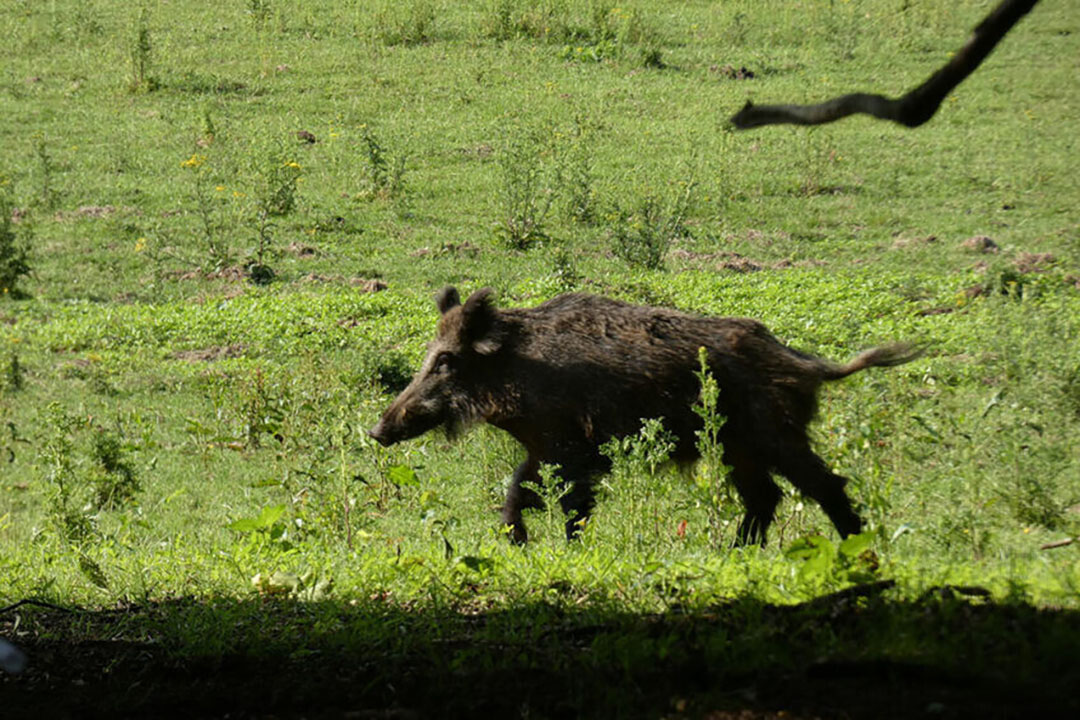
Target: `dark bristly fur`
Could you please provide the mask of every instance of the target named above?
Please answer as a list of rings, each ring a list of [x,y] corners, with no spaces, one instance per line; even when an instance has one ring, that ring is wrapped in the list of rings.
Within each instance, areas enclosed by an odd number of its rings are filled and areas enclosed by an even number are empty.
[[[510,432],[527,450],[527,459],[516,469],[502,514],[515,542],[528,539],[520,511],[541,505],[540,497],[521,483],[538,482],[540,463],[555,464],[569,489],[560,502],[568,516],[567,535],[572,538],[593,507],[595,478],[610,469],[610,462],[598,449],[608,439],[637,433],[643,418],[663,417],[666,428],[678,438],[673,459],[686,464],[698,458],[695,441],[701,420],[691,409],[698,398],[698,347],[706,347],[709,368],[720,386],[719,410],[727,419],[720,436],[733,482],[747,509],[737,534],[738,543],[763,542],[782,493],[771,477],[774,472],[784,475],[802,492],[818,501],[842,536],[859,532],[862,524],[844,490],[846,479],[833,473],[811,449],[805,429],[816,411],[816,394],[822,382],[839,379],[870,367],[888,367],[914,360],[922,351],[912,345],[896,344],[867,350],[842,366],[784,346],[762,324],[748,318],[702,317],[583,294],[562,295],[534,308],[499,310],[492,306],[490,289],[477,290],[462,305],[457,290],[449,286],[436,297],[441,314],[437,335],[417,376],[386,411],[369,435],[387,446],[438,427],[459,428],[483,421]]]

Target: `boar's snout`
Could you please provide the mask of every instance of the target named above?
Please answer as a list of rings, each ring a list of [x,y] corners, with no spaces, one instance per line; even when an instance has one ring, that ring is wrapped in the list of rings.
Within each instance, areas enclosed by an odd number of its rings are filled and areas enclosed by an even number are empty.
[[[394,440],[387,431],[385,423],[381,420],[367,432],[368,436],[375,440],[384,446],[389,446],[393,444]]]

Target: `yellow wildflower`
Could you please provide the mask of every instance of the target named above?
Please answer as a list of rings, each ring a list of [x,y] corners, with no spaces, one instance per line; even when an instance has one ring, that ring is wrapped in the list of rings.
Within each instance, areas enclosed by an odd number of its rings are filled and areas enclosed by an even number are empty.
[[[191,157],[181,163],[181,167],[197,168],[205,162],[205,156],[197,154],[193,154]]]
[[[144,251],[146,247],[147,241],[146,237],[138,237],[135,243],[135,252],[139,253]]]

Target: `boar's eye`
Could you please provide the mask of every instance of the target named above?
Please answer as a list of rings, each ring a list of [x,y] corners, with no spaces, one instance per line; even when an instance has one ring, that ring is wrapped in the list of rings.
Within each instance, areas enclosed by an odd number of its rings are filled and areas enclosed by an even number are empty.
[[[435,361],[433,368],[434,372],[447,372],[453,369],[456,359],[452,353],[448,352],[443,352],[438,355]]]

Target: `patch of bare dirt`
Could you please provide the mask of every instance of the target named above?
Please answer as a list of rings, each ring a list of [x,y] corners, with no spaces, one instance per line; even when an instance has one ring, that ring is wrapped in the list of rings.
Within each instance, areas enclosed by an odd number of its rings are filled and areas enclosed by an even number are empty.
[[[765,269],[764,265],[744,257],[740,257],[722,262],[717,265],[717,269],[722,270],[727,270],[739,273],[743,273],[756,272]]]
[[[825,266],[829,263],[820,259],[809,259],[794,261],[783,259],[770,264],[773,269],[783,269],[795,267],[818,267]]]
[[[54,219],[59,222],[83,219],[98,219],[105,218],[120,212],[130,213],[137,212],[137,209],[128,207],[119,208],[111,205],[98,206],[94,205],[82,206],[72,211],[59,211],[55,214]]]
[[[900,236],[894,239],[892,245],[892,249],[905,249],[923,247],[936,243],[938,239],[936,235],[928,235],[924,236]]]
[[[169,354],[168,358],[192,362],[208,362],[241,357],[246,349],[244,344],[233,344],[225,346],[214,346],[202,349],[178,351]]]
[[[996,242],[988,236],[974,236],[965,240],[961,243],[961,247],[965,250],[978,253],[998,253],[1000,249]]]
[[[232,266],[208,272],[201,269],[187,270],[176,270],[163,273],[166,278],[177,281],[210,280],[242,281],[245,277],[245,272],[243,268],[239,266]]]
[[[699,253],[682,249],[675,249],[670,254],[670,258],[690,263],[703,264],[716,263],[716,269],[743,273],[767,270],[779,270],[797,267],[812,267],[826,265],[823,260],[807,260],[793,261],[785,259],[773,262],[757,261],[733,251],[723,251],[712,253]]]
[[[417,257],[453,255],[463,255],[467,257],[476,257],[480,252],[480,248],[468,241],[464,241],[460,243],[452,242],[445,242],[435,249],[427,246],[419,248],[409,253],[410,257]]]
[[[383,280],[376,278],[351,277],[347,279],[339,275],[327,275],[314,272],[310,272],[300,278],[300,281],[306,283],[340,283],[344,282],[356,288],[361,292],[368,293],[372,293],[382,291],[388,289],[388,284]]]
[[[713,64],[708,70],[713,73],[727,79],[742,80],[754,79],[755,73],[743,66],[737,68],[730,64],[726,64],[722,66]]]
[[[1026,253],[1021,253],[1015,258],[1014,264],[1017,270],[1022,273],[1046,272],[1057,262],[1057,258],[1051,253]]]
[[[295,256],[305,258],[317,256],[317,251],[314,247],[299,243],[294,241],[287,246],[287,251]]]
[[[380,279],[368,279],[357,277],[353,277],[348,280],[350,285],[355,287],[365,293],[372,293],[382,291],[388,289],[388,284],[384,281]]]

